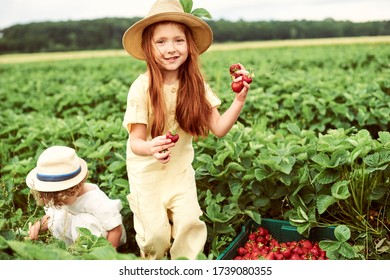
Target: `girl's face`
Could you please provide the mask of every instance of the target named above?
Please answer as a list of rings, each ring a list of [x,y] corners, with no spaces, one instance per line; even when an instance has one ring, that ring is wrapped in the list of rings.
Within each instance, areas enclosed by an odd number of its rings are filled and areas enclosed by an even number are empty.
[[[172,23],[163,23],[165,24],[160,24],[155,28],[152,40],[154,45],[154,53],[155,59],[158,64],[162,70],[171,71],[178,71],[178,69],[186,60],[188,56],[188,49],[187,42],[185,34],[176,24]]]

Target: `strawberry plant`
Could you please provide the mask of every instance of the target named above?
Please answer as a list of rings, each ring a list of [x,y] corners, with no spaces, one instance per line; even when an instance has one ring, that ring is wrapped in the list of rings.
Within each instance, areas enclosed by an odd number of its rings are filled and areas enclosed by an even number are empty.
[[[334,232],[336,239],[335,241],[329,240],[323,240],[319,242],[320,247],[324,249],[329,259],[362,259],[363,255],[355,250],[347,241],[350,239],[351,235],[350,229],[344,225],[340,225],[336,227]]]

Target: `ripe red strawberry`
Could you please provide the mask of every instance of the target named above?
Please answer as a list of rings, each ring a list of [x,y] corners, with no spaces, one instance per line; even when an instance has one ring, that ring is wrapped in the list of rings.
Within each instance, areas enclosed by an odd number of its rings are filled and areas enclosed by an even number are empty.
[[[290,258],[291,254],[291,248],[286,247],[285,249],[281,250],[282,255],[287,259]]]
[[[256,241],[257,243],[262,245],[266,243],[266,239],[265,238],[261,236],[260,238],[260,236],[256,238]]]
[[[299,254],[293,253],[295,254],[291,255],[290,260],[302,260],[302,259]]]
[[[241,247],[239,248],[238,249],[238,254],[239,256],[243,256],[248,252],[247,249],[243,248],[245,247]]]
[[[302,248],[306,248],[310,250],[313,246],[313,244],[308,240],[301,240],[301,243],[300,241]]]
[[[313,255],[317,257],[320,256],[320,252],[318,247],[312,247],[309,252]]]
[[[256,235],[253,233],[249,234],[249,235],[248,239],[254,241],[256,240]]]
[[[276,260],[283,260],[284,259],[284,255],[281,253],[279,253],[275,252],[274,255]]]
[[[234,82],[234,80],[231,84],[231,87],[233,91],[237,93],[241,92],[241,91],[243,87],[243,82],[241,79],[240,81]]]
[[[230,75],[234,76],[236,78],[240,75],[236,73],[237,71],[242,70],[242,66],[241,68],[240,64],[236,63],[234,64],[232,64],[229,69]]]
[[[264,257],[268,260],[275,260],[275,253],[274,252],[270,252]]]
[[[259,227],[257,231],[258,231],[258,235],[264,237],[268,234],[269,234],[269,232],[266,228],[262,227]]]
[[[179,134],[178,134],[174,131],[170,132],[172,131],[168,131],[166,134],[166,138],[169,139],[171,139],[172,142],[175,143],[179,140]]]
[[[303,253],[303,252],[302,248],[297,246],[298,247],[295,247],[291,250],[293,250],[293,253],[300,255],[304,254]]]
[[[245,74],[247,75],[243,75],[243,80],[249,84],[252,83],[252,76],[249,74]]]

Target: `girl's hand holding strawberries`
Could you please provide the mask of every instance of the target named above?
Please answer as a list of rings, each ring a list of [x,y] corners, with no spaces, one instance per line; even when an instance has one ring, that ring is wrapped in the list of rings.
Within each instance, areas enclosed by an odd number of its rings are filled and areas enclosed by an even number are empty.
[[[250,87],[251,86],[248,85],[252,83],[252,79],[254,76],[254,74],[247,71],[243,65],[239,63],[235,63],[230,66],[229,71],[232,78],[232,80],[231,87],[234,92],[237,93],[236,98],[240,101],[244,102],[245,100]]]

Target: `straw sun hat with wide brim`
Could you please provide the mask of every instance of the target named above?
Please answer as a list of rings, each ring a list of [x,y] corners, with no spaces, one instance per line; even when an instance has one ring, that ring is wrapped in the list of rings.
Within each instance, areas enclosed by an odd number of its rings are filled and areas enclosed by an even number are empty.
[[[53,192],[68,189],[78,184],[84,179],[88,172],[87,163],[82,159],[78,157],[74,149],[63,146],[52,146],[47,149],[39,156],[36,167],[27,174],[26,183],[29,188],[39,191],[46,192]]]
[[[201,19],[189,13],[184,12],[179,0],[157,0],[150,10],[146,17],[132,25],[124,34],[122,40],[123,47],[129,54],[137,59],[145,60],[144,54],[142,48],[142,35],[145,28],[157,22],[170,21],[186,24],[191,29],[196,45],[200,54],[206,51],[210,46],[213,40],[213,34],[209,25]]]

